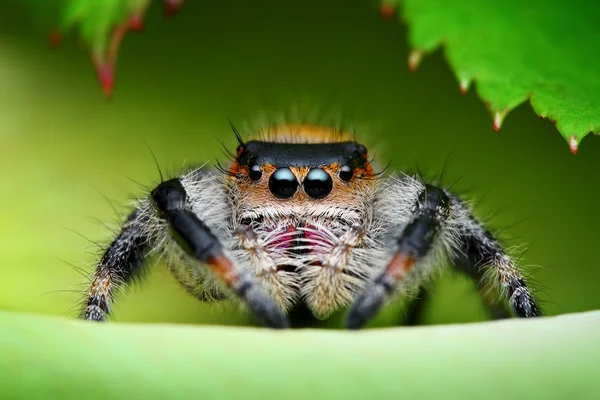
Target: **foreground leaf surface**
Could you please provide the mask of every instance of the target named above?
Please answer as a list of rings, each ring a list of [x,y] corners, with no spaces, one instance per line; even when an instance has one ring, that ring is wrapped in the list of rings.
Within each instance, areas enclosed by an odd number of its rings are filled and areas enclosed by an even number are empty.
[[[428,53],[443,45],[446,57],[464,90],[474,81],[479,95],[486,103],[494,118],[494,127],[498,130],[507,113],[529,98],[536,113],[553,121],[560,132],[570,144],[571,151],[575,153],[582,138],[591,132],[599,133],[600,127],[600,27],[598,21],[598,4],[592,1],[582,0],[567,2],[555,0],[537,0],[525,2],[518,0],[488,1],[484,0],[457,0],[450,2],[442,0],[384,0],[384,5],[400,5],[401,13],[409,24],[409,42],[416,52],[412,54],[412,61],[415,66],[422,53]]]
[[[358,331],[302,330],[274,331],[265,329],[200,326],[136,324],[93,324],[60,318],[0,312],[0,387],[7,398],[128,398],[354,398],[562,398],[593,398],[600,393],[600,382],[597,377],[600,360],[600,347],[596,344],[600,333],[600,311],[539,319],[411,328],[393,328]]]

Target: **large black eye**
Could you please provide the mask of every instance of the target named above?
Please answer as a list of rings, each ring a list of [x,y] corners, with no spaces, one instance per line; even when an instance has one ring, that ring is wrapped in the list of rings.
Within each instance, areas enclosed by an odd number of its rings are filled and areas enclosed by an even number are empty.
[[[249,169],[249,176],[252,181],[257,181],[261,178],[262,174],[262,170],[261,170],[259,165],[255,164],[253,165],[251,165]]]
[[[276,197],[281,198],[289,198],[293,196],[296,191],[298,186],[298,182],[295,176],[289,168],[280,168],[275,171],[271,176],[269,180],[269,189]]]
[[[348,181],[350,181],[353,175],[353,168],[347,165],[342,165],[339,171],[339,177],[343,180],[347,182]]]
[[[327,172],[322,169],[318,168],[314,168],[309,171],[303,183],[305,192],[313,199],[320,199],[325,197],[331,192],[333,185],[332,179]]]

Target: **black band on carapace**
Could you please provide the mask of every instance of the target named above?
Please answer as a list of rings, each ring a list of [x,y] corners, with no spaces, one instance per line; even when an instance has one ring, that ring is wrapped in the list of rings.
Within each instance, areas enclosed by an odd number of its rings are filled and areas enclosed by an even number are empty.
[[[318,167],[335,163],[357,167],[363,167],[366,161],[366,156],[367,151],[365,147],[355,142],[323,143],[308,144],[304,143],[299,144],[295,143],[278,143],[258,141],[249,141],[243,147],[237,161],[242,165],[256,164],[260,165],[268,163],[278,168],[294,166]]]

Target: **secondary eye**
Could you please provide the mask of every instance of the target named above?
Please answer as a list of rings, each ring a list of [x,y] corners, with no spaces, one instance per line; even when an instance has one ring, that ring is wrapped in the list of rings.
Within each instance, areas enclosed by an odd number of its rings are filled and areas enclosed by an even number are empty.
[[[249,170],[249,176],[252,181],[257,181],[261,178],[262,174],[262,169],[261,171],[260,166],[255,164],[256,165],[252,165]]]
[[[320,199],[325,197],[331,192],[333,185],[332,179],[327,172],[322,169],[318,168],[314,168],[309,171],[303,183],[305,192],[313,199]]]
[[[353,176],[353,170],[350,166],[346,165],[341,166],[341,167],[339,171],[339,177],[344,181],[350,181]]]
[[[275,171],[271,176],[269,180],[269,188],[272,193],[277,197],[283,199],[292,197],[296,191],[298,186],[298,182],[295,176],[289,168],[280,168]]]

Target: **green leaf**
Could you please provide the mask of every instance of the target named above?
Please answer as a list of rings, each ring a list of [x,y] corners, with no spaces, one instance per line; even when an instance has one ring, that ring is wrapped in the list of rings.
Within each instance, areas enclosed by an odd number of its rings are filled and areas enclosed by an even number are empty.
[[[0,382],[3,398],[120,399],[185,398],[373,398],[523,398],[592,398],[600,392],[597,370],[600,350],[596,340],[600,335],[600,311],[530,320],[518,320],[447,326],[380,329],[360,331],[302,330],[277,331],[255,328],[136,324],[100,324],[0,311]]]
[[[38,0],[28,0],[30,6],[40,13],[47,13],[49,8],[53,8],[60,4],[61,12],[59,31],[51,34],[51,42],[57,43],[65,32],[74,30],[90,50],[90,55],[103,90],[107,97],[112,96],[119,48],[126,33],[132,30],[138,31],[142,29],[145,12],[150,4],[150,0],[49,0],[45,2]],[[166,16],[170,16],[177,12],[184,0],[164,0],[164,11]]]
[[[65,31],[75,27],[83,40],[91,47],[93,52],[100,54],[106,51],[111,32],[139,7],[145,6],[146,0],[106,0],[100,1],[78,0],[70,0],[65,6],[62,16],[61,29]]]
[[[151,0],[106,0],[100,1],[78,0],[68,0],[63,9],[60,28],[63,33],[73,28],[77,30],[78,34],[90,49],[91,57],[104,93],[108,97],[112,96],[114,86],[115,72],[119,47],[126,33],[130,30],[141,30],[143,16]]]
[[[415,49],[411,56],[414,66],[422,54],[431,52],[443,45],[446,57],[464,92],[472,81],[476,82],[477,93],[486,103],[494,118],[494,126],[497,131],[507,113],[528,99],[538,115],[551,120],[569,143],[572,152],[576,153],[579,142],[590,132],[598,133],[600,126],[600,29],[597,2],[585,0],[567,2],[556,0],[533,1],[511,0],[494,1],[480,0],[383,0],[382,13],[397,4],[402,6],[402,15],[408,23],[410,45]]]

